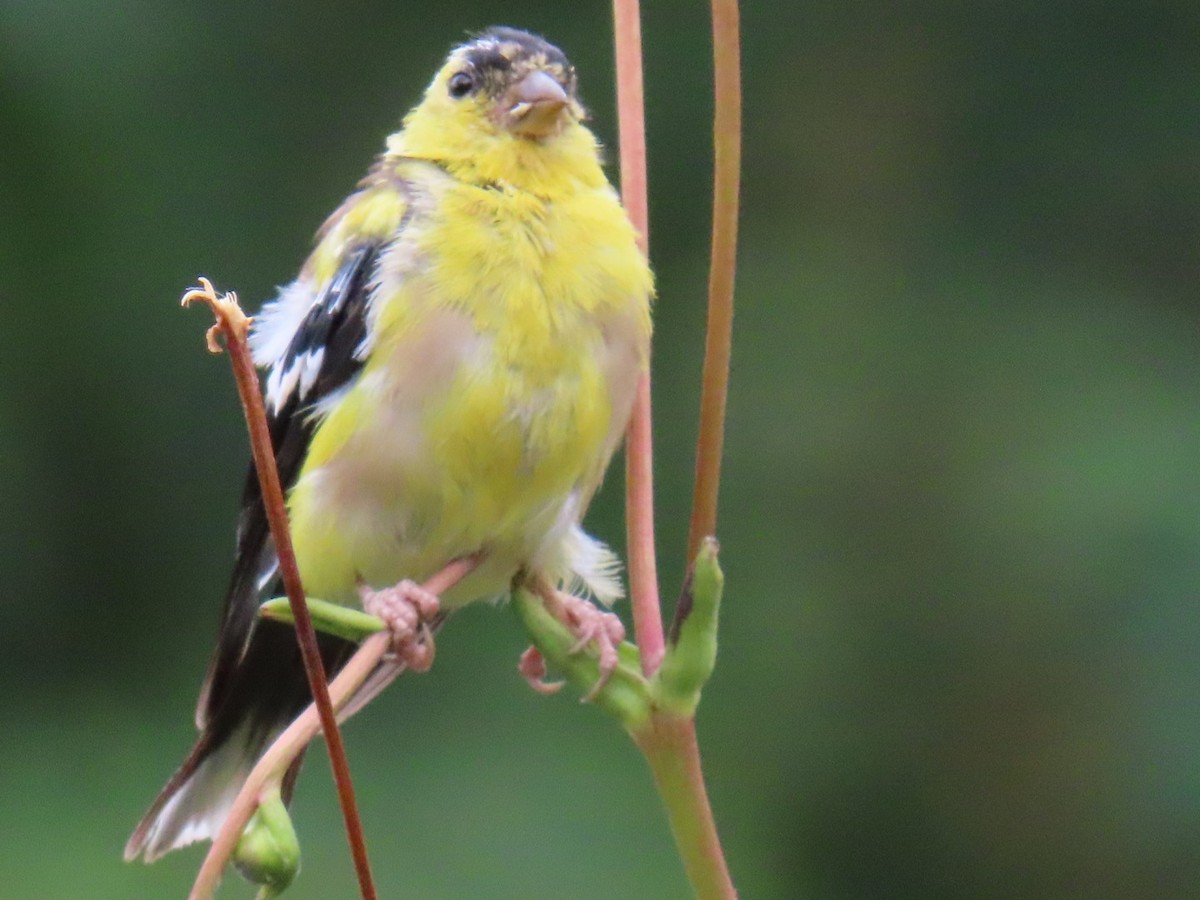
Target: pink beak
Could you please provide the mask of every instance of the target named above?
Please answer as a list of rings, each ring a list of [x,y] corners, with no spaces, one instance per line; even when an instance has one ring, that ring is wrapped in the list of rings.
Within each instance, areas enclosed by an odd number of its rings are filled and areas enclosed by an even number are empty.
[[[548,73],[538,70],[525,75],[514,87],[509,95],[511,102],[506,111],[509,129],[524,136],[539,137],[550,133],[556,129],[560,123],[562,110],[568,105],[568,97],[562,86]]]

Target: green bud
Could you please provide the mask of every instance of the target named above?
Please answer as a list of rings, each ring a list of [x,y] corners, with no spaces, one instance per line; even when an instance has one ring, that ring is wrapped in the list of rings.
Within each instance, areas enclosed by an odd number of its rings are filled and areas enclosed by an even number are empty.
[[[718,615],[723,588],[723,574],[718,563],[719,544],[714,537],[705,539],[685,585],[670,632],[665,657],[655,677],[658,700],[661,708],[686,717],[693,716],[700,699],[701,690],[713,672],[716,660]]]
[[[259,900],[276,897],[291,883],[300,868],[300,851],[297,837],[286,807],[277,788],[265,793],[256,811],[247,824],[233,855],[233,862],[243,876],[253,883],[263,886],[258,895]]]
[[[357,643],[370,635],[387,629],[386,623],[376,617],[353,608],[310,597],[307,603],[314,630],[318,632],[328,633]],[[259,613],[261,617],[289,624],[295,624],[288,597],[276,597],[261,604]]]
[[[625,641],[618,648],[618,664],[606,683],[597,690],[600,674],[597,657],[590,648],[574,649],[578,639],[547,610],[540,599],[525,590],[515,590],[511,604],[529,636],[544,658],[585,694],[585,698],[620,720],[625,728],[632,731],[645,722],[651,711],[649,687],[640,670],[640,657],[636,647]]]

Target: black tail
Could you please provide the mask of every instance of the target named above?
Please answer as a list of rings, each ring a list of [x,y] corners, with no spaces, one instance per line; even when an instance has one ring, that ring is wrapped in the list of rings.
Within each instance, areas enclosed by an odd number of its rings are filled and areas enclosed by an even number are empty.
[[[126,861],[142,856],[149,863],[175,848],[212,837],[220,827],[247,775],[270,742],[312,701],[293,627],[261,619],[255,626],[243,656],[222,691],[223,701],[209,713],[197,742],[177,772],[164,787],[124,847]],[[353,652],[355,644],[324,634],[317,635],[326,671],[331,678]],[[294,778],[299,765],[298,758],[287,780]]]

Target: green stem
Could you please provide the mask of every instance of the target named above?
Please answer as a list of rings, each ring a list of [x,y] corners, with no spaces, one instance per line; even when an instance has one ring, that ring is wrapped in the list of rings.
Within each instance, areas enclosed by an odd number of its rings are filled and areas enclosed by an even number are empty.
[[[567,676],[597,706],[617,718],[647,758],[679,849],[680,856],[697,896],[705,900],[733,900],[737,897],[726,866],[704,784],[693,718],[702,690],[712,672],[717,653],[717,631],[723,583],[716,540],[707,539],[693,566],[679,604],[680,613],[660,669],[649,681],[640,674],[637,647],[621,644],[618,664],[602,686],[596,652],[577,647],[577,637],[547,609],[544,601],[521,589],[514,592],[512,606],[529,635],[548,663]]]
[[[631,734],[647,759],[666,810],[672,831],[688,877],[698,900],[736,900],[737,896],[725,862],[704,783],[699,750],[693,719],[658,712],[641,728]]]

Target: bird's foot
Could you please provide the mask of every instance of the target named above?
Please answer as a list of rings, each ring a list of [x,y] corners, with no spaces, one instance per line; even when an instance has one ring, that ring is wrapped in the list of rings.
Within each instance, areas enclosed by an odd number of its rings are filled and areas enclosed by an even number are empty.
[[[565,682],[561,681],[549,682],[545,680],[546,672],[545,661],[540,651],[534,646],[530,646],[521,655],[518,666],[518,671],[533,690],[544,695],[554,694],[562,688]]]
[[[359,586],[360,599],[366,612],[382,620],[391,632],[393,654],[406,664],[409,669],[416,672],[428,671],[433,662],[436,648],[431,624],[439,613],[439,601],[437,596],[411,580],[404,580],[391,587],[376,591],[364,585]]]
[[[591,701],[608,682],[619,663],[618,647],[626,636],[624,625],[616,614],[600,609],[586,599],[559,591],[552,591],[543,595],[547,602],[548,609],[573,632],[577,640],[570,652],[574,654],[581,652],[590,645],[594,645],[598,656],[599,676],[596,683],[582,699],[585,703]]]

